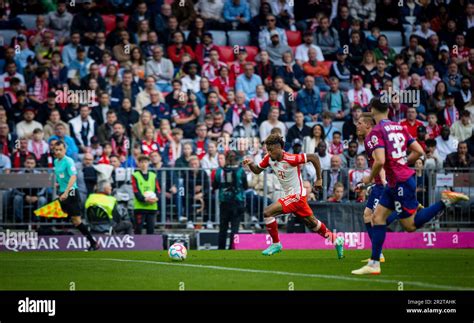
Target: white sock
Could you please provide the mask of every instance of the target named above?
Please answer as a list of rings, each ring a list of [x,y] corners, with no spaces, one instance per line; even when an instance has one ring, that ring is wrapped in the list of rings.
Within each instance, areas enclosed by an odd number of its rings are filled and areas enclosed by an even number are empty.
[[[368,264],[369,266],[374,267],[380,267],[380,262],[378,262],[380,261],[370,260]]]

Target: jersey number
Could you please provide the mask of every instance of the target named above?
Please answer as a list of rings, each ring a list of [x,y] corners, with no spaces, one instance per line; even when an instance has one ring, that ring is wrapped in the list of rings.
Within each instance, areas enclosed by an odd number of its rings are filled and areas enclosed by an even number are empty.
[[[392,151],[392,157],[395,159],[399,159],[406,156],[406,151],[403,150],[403,149],[405,142],[405,138],[403,134],[399,133],[391,133],[388,135],[389,141],[393,143],[393,147],[396,151]]]

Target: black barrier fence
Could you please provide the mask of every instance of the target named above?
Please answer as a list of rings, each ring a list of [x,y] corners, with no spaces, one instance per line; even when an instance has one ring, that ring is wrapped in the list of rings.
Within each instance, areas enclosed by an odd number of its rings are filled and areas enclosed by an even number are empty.
[[[161,168],[156,171],[161,190],[159,194],[159,212],[156,219],[157,229],[180,228],[212,228],[219,224],[221,211],[219,207],[218,192],[211,189],[216,170],[183,168]],[[29,228],[50,227],[61,231],[71,224],[65,219],[48,219],[36,217],[32,211],[57,198],[54,173],[51,169],[35,169],[34,172],[23,169],[14,169],[7,173],[0,173],[0,227],[9,227],[13,228],[25,226]],[[312,191],[311,175],[303,173],[307,188],[308,198],[316,216],[338,231],[364,231],[362,215],[365,207],[366,193],[354,190],[356,185],[369,170],[347,169],[323,171],[323,192]],[[417,197],[420,204],[429,205],[440,199],[443,190],[452,189],[466,194],[474,201],[474,169],[444,169],[423,171],[416,174],[417,188]],[[285,195],[277,177],[270,170],[257,175],[247,173],[248,189],[244,192],[245,210],[240,222],[247,229],[263,229],[263,209]],[[91,185],[82,168],[78,166],[78,190],[83,201],[98,187],[97,183],[103,181],[110,182],[113,188],[113,194],[117,199],[119,208],[126,219],[133,221],[133,191],[131,183],[131,177],[134,170],[130,168],[115,168],[104,165],[96,169],[97,179]],[[474,202],[463,202],[446,210],[443,215],[430,223],[429,228],[433,230],[443,229],[454,230],[468,229],[474,227]],[[332,197],[335,183],[341,182],[345,190],[341,202],[328,202],[328,198]],[[287,224],[288,216],[278,218],[279,224]],[[396,231],[401,228],[394,223],[392,230]],[[98,231],[104,231],[108,228],[102,228]]]

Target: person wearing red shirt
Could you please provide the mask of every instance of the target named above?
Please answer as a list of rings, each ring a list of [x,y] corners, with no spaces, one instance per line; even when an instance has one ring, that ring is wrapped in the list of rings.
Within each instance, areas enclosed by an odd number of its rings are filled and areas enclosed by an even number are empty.
[[[208,32],[207,32],[203,34],[202,43],[196,45],[195,51],[196,57],[196,59],[202,67],[206,61],[207,63],[211,58],[212,51],[216,51],[219,57],[220,55],[220,51],[218,47],[213,42],[213,38],[212,33]]]
[[[245,48],[246,47],[240,46],[238,52],[236,55],[238,59],[232,63],[230,69],[230,76],[233,81],[240,75],[244,73],[244,68],[247,61],[248,54]]]
[[[417,131],[418,127],[423,125],[424,124],[420,121],[416,119],[417,115],[417,112],[415,107],[408,107],[407,110],[407,115],[406,119],[402,120],[400,123],[400,125],[404,126],[412,137],[415,138],[417,137]]]
[[[147,156],[152,152],[154,151],[158,151],[159,153],[159,147],[158,143],[154,140],[154,129],[150,127],[146,127],[143,132],[143,139],[141,145],[141,149],[143,154]]]
[[[428,125],[426,126],[426,130],[428,139],[434,139],[440,135],[441,131],[441,130],[437,122],[438,120],[436,113],[433,112],[428,114],[427,121],[428,119]]]
[[[112,145],[110,142],[106,142],[103,146],[103,153],[101,157],[98,161],[98,164],[105,164],[110,165],[110,156],[112,155],[113,149]]]
[[[203,68],[202,66],[201,76],[205,76],[206,77],[212,82],[216,80],[220,75],[220,72],[223,67],[227,68],[227,64],[219,60],[219,51],[215,49],[212,49],[210,53],[208,61],[204,63]],[[227,76],[228,78],[228,74],[227,72]]]
[[[173,45],[170,45],[167,50],[168,56],[171,60],[175,67],[180,67],[182,60],[182,54],[187,53],[191,56],[191,60],[194,60],[195,56],[194,52],[190,46],[184,44],[184,40],[185,38],[184,33],[180,31],[176,31],[173,35]]]
[[[228,75],[230,75],[230,71],[228,67],[226,66],[222,66],[219,70],[219,76],[212,81],[212,85],[218,94],[219,94],[219,98],[223,103],[227,103],[228,99],[227,98],[229,90],[233,89],[235,86],[235,79],[232,78]]]

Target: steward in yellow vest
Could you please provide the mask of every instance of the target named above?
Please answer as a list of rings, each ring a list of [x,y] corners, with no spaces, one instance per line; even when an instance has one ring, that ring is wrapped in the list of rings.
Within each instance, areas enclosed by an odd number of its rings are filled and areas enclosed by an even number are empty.
[[[138,168],[132,175],[132,184],[134,195],[134,205],[135,227],[135,234],[141,234],[143,225],[146,221],[147,234],[153,234],[158,208],[158,194],[160,193],[160,189],[156,174],[156,173],[149,171],[150,158],[145,155],[140,155],[138,158]]]

